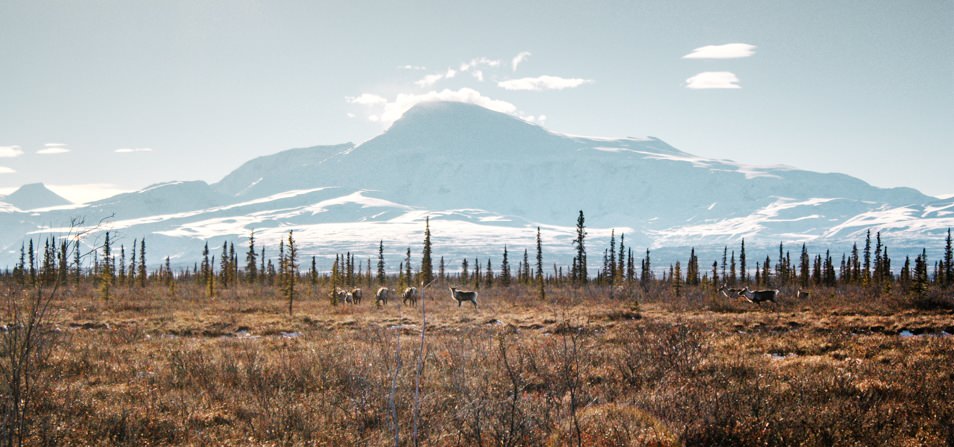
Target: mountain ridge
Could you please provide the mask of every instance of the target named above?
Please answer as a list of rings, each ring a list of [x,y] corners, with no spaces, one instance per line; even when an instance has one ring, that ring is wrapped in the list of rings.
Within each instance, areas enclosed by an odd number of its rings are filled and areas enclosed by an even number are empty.
[[[911,188],[878,188],[847,174],[812,172],[786,166],[762,166],[694,156],[655,137],[611,139],[560,134],[511,116],[470,104],[439,102],[417,104],[382,134],[360,144],[347,143],[286,150],[248,160],[217,182],[183,181],[162,183],[69,210],[56,210],[30,215],[0,209],[0,224],[11,226],[13,236],[0,236],[0,257],[12,254],[26,235],[52,231],[49,222],[65,222],[79,214],[92,223],[106,218],[112,230],[163,241],[152,253],[166,253],[184,263],[198,255],[189,246],[244,238],[254,228],[264,239],[277,241],[287,229],[296,229],[306,251],[343,250],[383,239],[399,245],[417,241],[425,216],[431,215],[432,227],[454,234],[442,240],[452,257],[471,252],[490,254],[506,242],[523,243],[538,226],[544,228],[547,247],[559,257],[569,252],[576,212],[584,209],[592,234],[597,240],[616,228],[627,232],[627,243],[650,247],[719,246],[745,239],[754,246],[783,240],[836,244],[856,235],[861,226],[880,228],[912,245],[936,238],[943,227],[954,225],[954,201],[927,196]]]

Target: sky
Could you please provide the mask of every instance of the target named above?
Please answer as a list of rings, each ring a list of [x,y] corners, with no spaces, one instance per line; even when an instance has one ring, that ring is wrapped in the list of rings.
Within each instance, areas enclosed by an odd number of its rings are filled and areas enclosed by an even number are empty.
[[[462,2],[432,1],[88,1],[0,0],[0,194],[26,183],[43,182],[72,201],[86,201],[164,181],[196,179],[215,182],[249,159],[290,148],[364,141],[380,133],[417,101],[440,99],[473,102],[532,121],[558,132],[605,137],[656,136],[684,151],[705,157],[851,174],[880,187],[911,186],[934,196],[954,193],[954,0],[868,1],[496,1]]]

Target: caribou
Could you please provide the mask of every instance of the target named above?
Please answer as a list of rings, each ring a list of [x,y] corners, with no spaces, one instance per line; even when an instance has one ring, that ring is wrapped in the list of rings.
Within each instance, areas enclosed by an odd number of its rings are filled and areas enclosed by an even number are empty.
[[[740,296],[740,292],[744,289],[736,288],[729,288],[725,282],[724,282],[721,287],[718,291],[722,293],[725,297],[730,298],[736,297]]]
[[[457,289],[452,287],[450,290],[452,294],[452,298],[457,301],[459,307],[461,306],[462,302],[469,301],[473,304],[476,309],[478,307],[477,300],[478,292],[474,291],[465,291]]]
[[[777,304],[776,298],[779,293],[778,289],[757,290],[751,291],[746,287],[739,292],[738,296],[743,297],[750,302],[761,305],[762,302],[769,301]]]
[[[362,293],[362,289],[358,288],[353,288],[350,293],[352,297],[354,304],[360,304],[363,295]]]
[[[395,291],[391,289],[384,287],[380,287],[377,291],[375,295],[375,302],[379,307],[382,303],[386,305],[389,299]]]
[[[404,290],[402,297],[402,304],[407,304],[408,301],[410,301],[412,305],[416,306],[418,298],[418,292],[417,288],[413,287],[409,287]]]
[[[343,289],[335,288],[333,293],[337,302],[346,303],[353,303],[353,297],[351,293]]]
[[[797,292],[797,298],[801,300],[808,299],[810,298],[810,292],[801,290],[802,289],[798,289]]]

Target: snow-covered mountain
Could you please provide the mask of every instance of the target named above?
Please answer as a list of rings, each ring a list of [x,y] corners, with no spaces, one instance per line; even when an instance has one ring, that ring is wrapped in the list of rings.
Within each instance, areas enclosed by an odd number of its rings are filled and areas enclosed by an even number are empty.
[[[29,210],[60,206],[72,204],[71,202],[52,191],[41,183],[25,184],[12,193],[6,196],[0,196],[0,202],[14,207],[21,210]]]
[[[547,251],[558,262],[568,262],[577,212],[584,209],[594,249],[601,250],[611,228],[626,233],[627,244],[636,247],[719,247],[737,244],[743,236],[751,247],[775,245],[779,242],[807,242],[818,250],[858,240],[866,229],[878,231],[898,249],[937,245],[943,231],[954,224],[954,199],[939,200],[909,188],[879,189],[848,175],[811,172],[783,166],[759,166],[692,156],[654,137],[611,139],[563,135],[506,115],[468,104],[439,102],[416,105],[381,135],[359,145],[350,144],[294,149],[250,160],[218,182],[210,185],[199,181],[166,183],[74,208],[24,212],[25,207],[1,208],[0,265],[12,263],[24,238],[65,233],[72,218],[82,217],[87,227],[98,223],[98,230],[85,238],[91,246],[102,231],[109,228],[124,244],[145,235],[153,261],[169,255],[178,263],[191,263],[199,256],[204,239],[219,247],[224,239],[243,243],[254,228],[258,239],[275,248],[279,237],[294,229],[304,255],[334,256],[334,252],[353,251],[363,257],[376,253],[377,242],[382,239],[395,261],[408,245],[420,246],[425,217],[430,215],[436,253],[458,261],[462,256],[498,257],[505,243],[515,252],[532,245],[537,225],[541,227]]]

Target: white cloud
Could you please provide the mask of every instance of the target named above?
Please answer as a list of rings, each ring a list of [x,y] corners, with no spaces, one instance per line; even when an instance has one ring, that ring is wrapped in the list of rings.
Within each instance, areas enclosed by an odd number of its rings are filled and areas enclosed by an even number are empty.
[[[703,72],[687,79],[685,87],[691,89],[737,89],[741,88],[738,84],[739,80],[737,76],[730,72]]]
[[[377,95],[365,93],[355,97],[346,97],[346,101],[353,104],[372,105],[386,103],[387,99]]]
[[[380,104],[375,104],[375,112],[368,115],[368,120],[372,122],[378,122],[389,125],[401,117],[408,110],[418,103],[437,101],[451,101],[475,104],[496,111],[513,115],[519,116],[516,106],[506,101],[492,99],[471,88],[463,88],[456,90],[447,89],[418,94],[410,93],[403,93],[396,96],[393,100]]]
[[[472,71],[472,76],[480,82],[484,82],[484,78],[483,71],[481,70],[476,70]]]
[[[36,153],[42,155],[54,155],[67,153],[71,151],[70,149],[66,147],[68,145],[61,143],[47,143],[44,148],[37,151]]]
[[[433,74],[424,76],[423,78],[414,83],[420,87],[426,87],[430,86],[434,84],[438,81],[444,78],[444,74],[438,73],[440,74]]]
[[[709,45],[697,48],[688,54],[683,56],[684,59],[724,59],[749,57],[753,55],[757,46],[743,43],[731,43],[722,45]]]
[[[350,112],[346,113],[346,115],[348,118],[354,118],[357,116],[353,113]]]
[[[23,154],[23,151],[20,146],[15,145],[11,146],[0,146],[0,158],[12,158],[17,157]]]
[[[533,54],[527,51],[524,51],[517,54],[511,61],[512,71],[515,72],[520,64]]]
[[[577,87],[594,81],[590,80],[577,78],[565,78],[554,76],[542,75],[544,76],[514,79],[498,82],[498,86],[507,90],[526,90],[531,91],[554,90],[559,90]]]
[[[445,72],[444,78],[448,79],[456,77],[457,71],[451,68],[448,68],[446,74]]]
[[[479,57],[463,63],[459,67],[460,71],[465,71],[482,66],[491,67],[498,67],[500,64],[500,60],[494,60],[484,57]]]
[[[2,166],[0,166],[0,174],[11,174],[17,172],[13,169],[8,167]]]
[[[397,68],[405,70],[422,71],[427,69],[427,67],[423,66],[411,65],[406,65],[400,66]]]
[[[76,204],[88,203],[94,201],[110,197],[122,193],[131,191],[130,190],[121,188],[113,184],[95,183],[89,184],[79,184],[47,185],[49,189],[59,195]]]
[[[147,152],[151,152],[154,150],[151,148],[147,148],[143,147],[141,148],[123,148],[117,149],[113,152],[120,153],[134,153]]]

